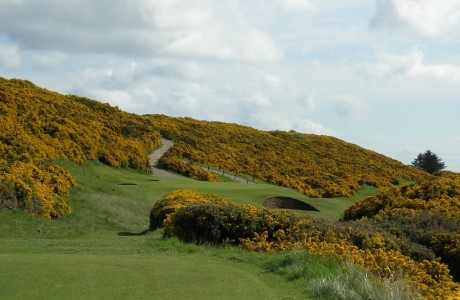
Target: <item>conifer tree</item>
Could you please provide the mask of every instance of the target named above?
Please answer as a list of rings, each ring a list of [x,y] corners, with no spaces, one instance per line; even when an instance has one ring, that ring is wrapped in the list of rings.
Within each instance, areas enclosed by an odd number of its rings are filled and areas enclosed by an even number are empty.
[[[419,153],[417,157],[417,158],[412,161],[412,165],[417,168],[425,171],[431,174],[441,171],[446,168],[445,163],[434,153],[429,150],[428,150],[424,153]]]

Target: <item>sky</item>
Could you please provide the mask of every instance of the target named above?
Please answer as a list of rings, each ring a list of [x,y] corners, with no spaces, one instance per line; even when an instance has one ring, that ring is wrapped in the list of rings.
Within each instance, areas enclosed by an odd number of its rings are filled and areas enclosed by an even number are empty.
[[[0,0],[0,77],[27,79],[39,86],[65,94],[74,94],[109,103],[126,111],[139,114],[161,114],[242,124],[264,130],[295,130],[300,132],[334,136],[409,164],[418,154],[429,149],[440,157],[451,171],[460,172],[460,0],[242,0],[98,0]]]

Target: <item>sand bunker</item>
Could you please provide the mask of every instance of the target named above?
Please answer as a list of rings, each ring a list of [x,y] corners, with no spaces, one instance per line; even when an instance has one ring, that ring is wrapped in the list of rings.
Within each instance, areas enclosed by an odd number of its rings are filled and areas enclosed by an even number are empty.
[[[263,205],[268,208],[277,209],[291,209],[298,210],[315,211],[319,211],[319,210],[312,206],[306,203],[296,199],[288,197],[278,196],[279,197],[274,197],[267,199],[263,202]]]

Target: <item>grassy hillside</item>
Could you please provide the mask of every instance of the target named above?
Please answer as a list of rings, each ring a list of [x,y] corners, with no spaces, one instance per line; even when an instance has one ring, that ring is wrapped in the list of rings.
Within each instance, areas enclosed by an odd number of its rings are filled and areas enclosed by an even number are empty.
[[[188,118],[174,118],[161,115],[152,115],[150,118],[155,128],[159,129],[162,135],[174,140],[176,144],[160,161],[163,166],[179,172],[186,167],[186,161],[238,173],[246,174],[265,182],[294,189],[311,197],[326,197],[351,196],[364,184],[385,188],[398,184],[400,180],[419,180],[427,178],[428,174],[384,156],[332,137],[281,131],[268,132],[233,124],[199,121]]]
[[[163,116],[140,116],[124,112],[115,107],[82,97],[61,95],[36,86],[26,80],[7,80],[0,78],[0,144],[0,209],[20,209],[49,218],[58,218],[71,213],[71,208],[67,202],[69,188],[76,183],[71,175],[54,163],[55,159],[68,160],[80,163],[90,160],[97,160],[114,167],[129,167],[145,172],[151,170],[147,154],[160,144],[160,134],[174,140],[177,144],[159,161],[163,166],[190,177],[210,181],[219,181],[219,177],[202,169],[197,163],[236,173],[244,173],[246,177],[293,189],[311,197],[348,197],[354,195],[363,184],[379,187],[387,187],[397,183],[399,179],[419,180],[425,178],[427,174],[375,153],[330,137],[308,135],[291,132],[266,132],[238,125],[213,122],[202,122],[187,118],[174,118]]]
[[[154,202],[181,182],[192,188],[195,181],[182,178],[174,184],[132,171],[121,169],[117,170],[95,162],[82,167],[72,163],[62,165],[75,176],[79,186],[73,190],[70,202],[74,209],[73,214],[60,220],[51,221],[21,212],[0,211],[0,284],[2,288],[1,299],[62,299],[66,298],[81,299],[144,299],[148,298],[165,299],[214,299],[224,297],[230,299],[261,299],[292,299],[302,294],[301,289],[286,281],[282,282],[273,274],[264,274],[263,268],[225,258],[232,253],[203,251],[197,247],[184,245],[176,241],[163,241],[160,234],[135,235],[148,227],[148,212]]]
[[[96,101],[74,96],[66,96],[40,88],[27,81],[17,80],[6,80],[0,77],[0,151],[0,208],[21,209],[49,218],[63,217],[71,211],[67,201],[69,187],[75,183],[71,176],[53,162],[57,159],[71,160],[80,163],[89,160],[99,160],[109,165],[131,167],[141,171],[150,171],[149,161],[147,155],[160,141],[158,132],[153,129],[149,121],[139,116],[123,112],[118,109]]]
[[[452,281],[451,274],[458,281],[459,220],[458,203],[460,181],[455,175],[427,180],[429,175],[373,152],[334,138],[289,132],[266,132],[238,125],[162,116],[136,116],[99,102],[75,96],[65,96],[37,87],[28,81],[0,79],[0,255],[2,298],[65,298],[77,294],[87,298],[124,298],[128,295],[139,298],[199,298],[292,299],[304,297],[332,299],[367,299],[378,295],[385,299],[417,298],[419,292],[429,300],[458,295],[460,285]],[[214,204],[176,206],[167,219],[165,233],[189,241],[206,241],[206,234],[212,232],[211,244],[224,242],[225,246],[198,246],[181,243],[177,238],[163,239],[160,231],[149,232],[149,211],[156,202],[178,189],[189,189],[218,195],[236,204],[224,207]],[[160,163],[176,172],[208,181],[198,181],[183,177],[152,177],[147,154],[160,143],[160,134],[175,141]],[[297,215],[260,209],[264,200],[275,196],[295,198],[317,209]],[[203,170],[202,166],[238,174],[258,182],[254,186],[230,182],[213,182],[217,177]],[[408,180],[423,181],[417,185],[390,190]],[[219,234],[222,229],[233,236],[227,239]],[[366,271],[339,262],[350,261]],[[286,252],[271,255],[253,251]],[[190,202],[187,191],[184,203]],[[338,221],[346,208],[345,218]]]
[[[71,190],[70,204],[73,208],[73,214],[57,220],[49,220],[19,211],[0,211],[0,285],[2,289],[0,299],[59,299],[63,298],[82,299],[147,299],[310,299],[337,299],[337,293],[348,295],[379,295],[380,299],[402,299],[388,296],[396,290],[379,286],[373,277],[353,267],[344,265],[333,259],[306,256],[305,253],[276,255],[250,252],[235,248],[190,245],[181,243],[176,239],[163,239],[160,232],[145,232],[149,225],[148,213],[154,203],[166,194],[178,188],[189,188],[218,194],[232,199],[241,204],[251,204],[261,207],[261,200],[274,195],[296,197],[301,195],[289,189],[262,184],[251,186],[233,183],[216,183],[202,182],[185,178],[161,178],[125,169],[115,169],[96,162],[80,165],[70,162],[62,162],[58,165],[70,171],[79,185]],[[240,187],[239,193],[232,193]]]

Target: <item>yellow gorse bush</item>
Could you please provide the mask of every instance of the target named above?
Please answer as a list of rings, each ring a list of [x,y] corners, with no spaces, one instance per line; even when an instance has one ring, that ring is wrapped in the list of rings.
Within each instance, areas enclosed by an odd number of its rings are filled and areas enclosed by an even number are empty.
[[[446,175],[428,180],[423,181],[421,184],[404,186],[397,189],[388,190],[380,195],[369,197],[358,202],[346,209],[344,215],[346,219],[358,219],[362,217],[375,217],[379,215],[382,217],[386,215],[394,213],[398,214],[403,211],[407,214],[417,215],[424,211],[440,213],[448,217],[460,216],[460,177],[452,174],[446,174]]]
[[[385,224],[399,235],[426,248],[448,265],[455,280],[460,280],[460,176],[450,173],[446,173],[441,176],[424,181],[419,184],[386,191],[381,195],[367,198],[359,201],[344,211],[344,220],[360,219],[366,223],[381,225]]]
[[[383,188],[391,187],[401,179],[421,180],[427,178],[428,174],[376,153],[332,137],[278,131],[268,132],[234,124],[200,121],[187,118],[176,118],[159,115],[151,115],[150,120],[163,135],[177,142],[164,159],[165,165],[178,172],[182,172],[186,166],[182,160],[238,173],[247,174],[266,182],[294,189],[311,197],[352,196],[363,183]]]
[[[21,209],[50,218],[55,218],[70,213],[71,209],[65,200],[68,196],[69,190],[71,186],[75,185],[75,181],[67,171],[53,164],[45,164],[37,165],[30,163],[16,162],[11,167],[11,172],[0,174],[0,179],[3,183],[7,182],[11,183],[16,197],[20,197],[16,204],[20,207],[11,207]]]
[[[15,209],[23,209],[48,218],[57,218],[68,214],[71,210],[67,202],[67,194],[74,181],[68,173],[53,162],[57,160],[70,160],[80,164],[88,160],[98,160],[114,167],[130,167],[144,172],[150,170],[148,153],[160,144],[160,136],[147,118],[123,112],[115,107],[81,97],[61,95],[38,87],[27,81],[17,80],[8,80],[0,78],[0,193],[0,208]]]
[[[156,202],[150,213],[150,229],[154,230],[161,227],[166,227],[167,232],[170,228],[170,220],[173,214],[179,209],[183,207],[198,204],[212,203],[227,206],[232,203],[216,195],[203,193],[195,190],[177,190],[166,195]]]
[[[459,291],[460,285],[454,282],[449,274],[449,268],[438,260],[423,260],[418,262],[403,254],[394,241],[386,237],[382,233],[363,230],[358,227],[346,226],[338,226],[333,223],[325,224],[317,220],[307,218],[285,211],[280,212],[257,208],[250,206],[235,206],[219,197],[213,204],[213,196],[194,191],[178,191],[166,196],[162,199],[165,203],[156,206],[156,211],[162,210],[170,212],[162,216],[169,235],[175,235],[187,241],[204,242],[231,243],[252,251],[262,251],[272,253],[288,251],[305,250],[312,254],[332,256],[344,261],[349,261],[368,270],[383,280],[403,280],[420,291],[426,299],[446,299],[450,297],[455,298]],[[452,237],[438,236],[439,241],[448,238],[452,240],[452,249],[447,247],[446,252],[455,249],[460,236],[456,235]],[[223,205],[218,204],[223,201]]]
[[[219,177],[203,169],[203,168],[196,164],[179,157],[176,153],[178,148],[174,148],[166,153],[161,157],[159,162],[160,166],[166,169],[172,170],[180,174],[188,177],[194,179],[204,181],[215,182],[219,182],[221,181]]]

